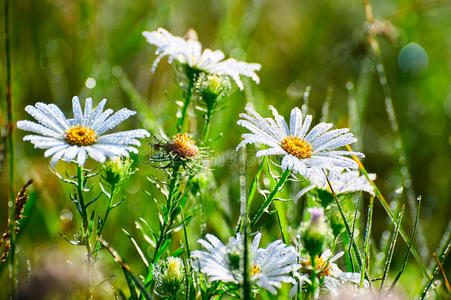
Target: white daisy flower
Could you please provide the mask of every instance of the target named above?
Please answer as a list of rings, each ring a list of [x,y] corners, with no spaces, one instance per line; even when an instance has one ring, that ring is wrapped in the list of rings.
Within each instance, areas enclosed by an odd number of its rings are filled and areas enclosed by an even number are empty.
[[[74,119],[66,119],[64,114],[57,105],[38,102],[34,106],[28,105],[25,109],[38,123],[26,120],[18,121],[17,128],[38,134],[26,135],[22,140],[29,141],[37,148],[47,149],[44,154],[45,157],[53,156],[50,162],[52,169],[59,160],[68,161],[76,160],[79,166],[83,166],[87,158],[90,157],[102,163],[109,157],[128,156],[130,151],[135,153],[139,151],[134,146],[141,146],[137,139],[151,136],[146,130],[140,129],[104,134],[109,130],[136,113],[126,108],[121,109],[112,115],[113,109],[103,110],[107,100],[103,99],[94,110],[92,106],[92,98],[86,98],[84,112],[82,110],[78,97],[73,97],[72,102]]]
[[[290,169],[308,179],[311,169],[332,169],[338,167],[353,169],[358,169],[357,163],[347,156],[353,155],[361,157],[365,157],[362,153],[349,151],[337,150],[336,149],[358,141],[347,128],[339,129],[329,130],[333,125],[329,123],[320,123],[315,126],[309,131],[312,120],[312,115],[307,115],[304,120],[300,109],[296,107],[291,110],[290,125],[289,127],[282,116],[277,111],[273,106],[269,106],[275,118],[264,118],[249,106],[245,106],[246,113],[239,114],[242,119],[236,123],[252,132],[241,135],[245,139],[238,145],[237,150],[247,144],[263,144],[269,146],[270,148],[258,151],[256,156],[283,155],[282,164],[282,170]]]
[[[255,72],[261,69],[261,65],[256,63],[247,63],[231,58],[224,60],[225,56],[221,50],[202,49],[200,42],[198,42],[196,37],[186,39],[173,35],[163,28],[158,28],[158,30],[150,32],[146,31],[142,32],[143,36],[147,39],[147,42],[158,47],[156,51],[157,58],[155,60],[152,67],[152,73],[155,70],[160,60],[165,56],[169,56],[168,62],[171,63],[174,59],[181,63],[198,70],[213,74],[230,76],[236,83],[241,90],[243,90],[243,84],[240,78],[240,75],[252,78],[257,83],[259,83],[259,78]]]
[[[334,168],[326,173],[330,183],[334,191],[337,195],[342,194],[363,191],[368,193],[374,196],[374,188],[364,175],[360,175],[357,170],[349,170],[342,168]],[[311,184],[303,189],[296,195],[295,200],[299,199],[303,195],[310,190],[314,188],[318,188],[326,191],[330,191],[326,177],[323,171],[318,169],[312,169],[308,178]],[[376,174],[368,174],[371,181],[376,180]]]
[[[290,275],[291,272],[295,271],[301,267],[297,262],[297,255],[293,246],[286,246],[280,239],[274,242],[269,244],[266,249],[258,248],[260,241],[261,233],[258,233],[255,237],[249,250],[250,279],[251,283],[267,290],[273,294],[277,293],[276,288],[280,288],[282,282],[293,283],[297,282]],[[206,274],[210,282],[219,280],[223,282],[228,282],[240,284],[242,280],[242,275],[239,269],[240,263],[240,258],[243,252],[243,242],[240,234],[237,234],[236,238],[230,238],[229,243],[225,246],[215,235],[207,234],[205,240],[201,239],[197,241],[207,250],[201,250],[193,251],[192,255],[198,262],[198,267],[202,273]]]
[[[333,295],[337,295],[340,288],[342,286],[345,284],[349,284],[360,285],[360,280],[361,274],[354,272],[342,272],[334,262],[338,259],[343,256],[344,252],[341,252],[332,257],[331,249],[326,249],[321,255],[315,259],[316,273],[319,279],[323,281],[323,288],[327,291]],[[311,261],[308,259],[304,259],[306,260],[301,261],[302,267],[305,272],[311,272]],[[368,288],[370,283],[366,280],[364,280],[364,288]]]

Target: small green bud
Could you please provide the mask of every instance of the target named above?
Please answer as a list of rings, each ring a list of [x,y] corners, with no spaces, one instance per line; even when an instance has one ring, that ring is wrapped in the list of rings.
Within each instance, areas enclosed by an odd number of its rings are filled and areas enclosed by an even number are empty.
[[[323,208],[316,207],[314,208],[310,208],[309,211],[311,215],[310,223],[308,225],[303,235],[303,243],[306,250],[307,250],[311,257],[315,257],[321,253],[324,249],[324,244],[327,234],[328,229],[326,224],[324,220],[324,213]]]
[[[108,183],[113,186],[118,184],[127,178],[134,173],[131,167],[133,162],[131,159],[127,158],[116,157],[109,160],[104,164],[102,178]]]
[[[229,78],[224,76],[211,74],[201,73],[199,75],[195,85],[195,90],[199,97],[201,101],[203,101],[208,109],[213,109],[222,99],[230,94],[231,88],[231,84]]]
[[[184,268],[182,262],[180,258],[170,257],[165,260],[159,263],[155,266],[153,271],[153,275],[155,282],[156,292],[160,295],[164,297],[175,297],[182,288],[185,281],[185,273]]]

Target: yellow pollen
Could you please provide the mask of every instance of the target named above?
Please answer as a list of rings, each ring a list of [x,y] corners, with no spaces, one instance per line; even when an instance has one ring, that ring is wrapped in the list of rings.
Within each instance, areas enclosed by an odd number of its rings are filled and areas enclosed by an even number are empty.
[[[315,264],[317,277],[320,278],[326,276],[330,276],[332,273],[331,268],[332,270],[332,266],[326,261],[322,258],[317,256],[316,258],[315,256]],[[310,260],[306,260],[301,263],[303,267],[303,268],[307,273],[311,274],[311,262]]]
[[[185,133],[183,134],[177,134],[172,141],[168,142],[166,145],[166,150],[182,158],[192,158],[198,155],[199,154],[199,150],[195,143],[195,142],[190,139],[192,138]]]
[[[281,141],[281,145],[282,149],[286,151],[287,153],[292,155],[300,159],[310,158],[312,155],[312,151],[310,143],[298,137],[288,136]]]
[[[95,143],[97,139],[97,135],[94,131],[94,130],[88,127],[77,125],[78,126],[73,126],[66,130],[65,134],[64,139],[68,144],[72,145],[83,146],[87,146],[91,145]]]
[[[259,266],[255,265],[254,265],[251,270],[251,276],[253,276],[261,272],[261,268]]]

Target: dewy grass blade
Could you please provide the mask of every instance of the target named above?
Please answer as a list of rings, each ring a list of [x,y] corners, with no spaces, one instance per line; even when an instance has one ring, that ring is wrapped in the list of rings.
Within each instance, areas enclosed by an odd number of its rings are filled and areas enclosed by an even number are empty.
[[[358,158],[354,156],[352,156],[354,160],[358,163],[360,170],[371,184],[375,190],[377,198],[383,207],[390,219],[393,224],[397,224],[396,223],[394,215],[385,199],[375,183],[370,179],[368,173]],[[427,279],[431,278],[419,254],[414,246],[412,246],[411,251],[412,254],[415,258],[423,273]],[[402,238],[407,245],[409,245],[410,241],[401,225],[399,232]],[[347,149],[352,152],[352,148],[347,144]]]
[[[386,111],[387,113],[391,128],[395,136],[395,144],[397,148],[398,156],[398,160],[400,164],[401,174],[403,185],[407,190],[407,196],[409,208],[413,219],[416,211],[416,205],[415,196],[413,191],[411,182],[412,182],[403,140],[400,131],[395,111],[394,109],[391,91],[385,71],[381,54],[380,46],[377,40],[376,27],[372,7],[368,0],[363,0],[365,11],[365,15],[367,20],[370,24],[367,37],[375,58],[376,69],[382,89],[384,94]],[[418,236],[423,256],[424,258],[428,253],[428,251],[425,238],[422,232],[421,224],[418,229]]]
[[[364,252],[365,256],[363,260],[361,270],[360,287],[363,287],[364,283],[365,275],[366,272],[368,275],[367,267],[367,263],[369,259],[370,242],[370,238],[372,225],[373,209],[374,197],[371,197],[370,202],[368,209],[368,214],[366,228],[365,235],[364,248]]]
[[[401,269],[395,278],[393,282],[388,291],[389,294],[393,290],[395,286],[402,274],[406,266],[411,250],[413,243],[415,239],[416,231],[419,219],[421,203],[421,197],[418,197],[417,214],[416,212],[415,222],[412,234],[408,248],[407,252],[404,259]]]
[[[323,171],[324,174],[327,181],[328,186],[331,192],[332,193],[338,207],[340,214],[345,225],[346,231],[351,243],[356,256],[358,261],[359,267],[360,269],[362,266],[362,261],[360,252],[356,243],[353,236],[348,223],[345,216],[341,205],[333,189],[326,173]]]
[[[432,272],[432,276],[431,277],[424,286],[422,290],[422,295],[421,293],[420,299],[424,299],[426,296],[428,291],[432,285],[439,272],[439,264],[436,262]],[[442,248],[438,257],[439,263],[443,265],[444,262],[451,249],[451,235],[448,235],[448,237],[446,243],[443,248]]]
[[[385,281],[386,278],[389,271],[393,256],[395,247],[397,240],[398,234],[400,229],[403,216],[405,207],[403,206],[400,213],[398,217],[398,221],[396,224],[390,245],[388,254],[386,256],[385,266],[381,282],[380,288],[380,292],[382,292]]]
[[[248,200],[246,196],[246,191],[247,187],[246,182],[246,153],[243,147],[240,152],[240,173],[239,177],[240,189],[240,219],[242,224],[240,234],[242,234],[243,239],[243,254],[241,267],[242,277],[243,278],[242,295],[243,299],[247,300],[251,300],[251,288],[249,276],[249,268],[248,233],[247,231],[248,227],[248,223],[247,210]]]
[[[282,175],[276,184],[276,185],[257,212],[251,222],[251,227],[255,226],[255,225],[266,210],[272,202],[275,196],[282,188],[291,172],[291,170],[286,170]]]

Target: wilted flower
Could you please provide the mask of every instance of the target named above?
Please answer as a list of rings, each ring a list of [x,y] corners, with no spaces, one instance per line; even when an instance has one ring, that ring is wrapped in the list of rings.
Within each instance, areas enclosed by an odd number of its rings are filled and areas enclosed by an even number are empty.
[[[347,170],[343,168],[335,168],[327,171],[327,178],[323,171],[319,169],[312,169],[308,178],[311,184],[307,187],[301,190],[295,197],[296,200],[310,190],[316,188],[331,192],[327,181],[328,179],[335,194],[341,194],[364,191],[374,196],[374,188],[364,175],[360,175],[358,171],[354,170]],[[369,177],[372,181],[376,179],[376,174],[369,174]]]
[[[103,134],[136,113],[126,108],[121,109],[111,116],[113,109],[103,110],[107,100],[103,99],[94,110],[92,106],[92,98],[86,98],[84,112],[82,111],[78,97],[73,97],[72,102],[74,118],[68,120],[56,104],[35,103],[35,106],[28,105],[25,110],[40,123],[25,120],[17,122],[17,127],[23,130],[33,132],[40,135],[28,135],[23,138],[24,141],[30,141],[36,148],[47,149],[44,154],[45,157],[52,156],[51,163],[52,168],[59,160],[68,161],[77,160],[78,166],[83,166],[88,156],[103,163],[107,157],[128,156],[130,151],[135,153],[139,151],[134,146],[140,146],[139,138],[149,137],[149,133],[143,129],[139,129],[108,134]]]
[[[241,135],[245,139],[238,145],[237,149],[247,144],[264,144],[271,148],[258,151],[256,157],[274,155],[283,155],[282,164],[282,170],[290,169],[308,179],[312,169],[332,169],[339,167],[354,169],[358,168],[357,163],[347,156],[354,155],[363,157],[363,153],[338,150],[336,149],[358,141],[347,128],[328,130],[334,125],[327,123],[320,123],[314,127],[309,131],[312,119],[312,115],[307,115],[303,121],[301,109],[296,107],[291,110],[290,127],[287,124],[282,116],[278,114],[277,110],[272,106],[268,107],[273,111],[274,118],[264,118],[250,107],[246,106],[246,113],[239,114],[242,119],[236,123],[252,132]]]
[[[157,57],[152,66],[152,73],[161,59],[166,56],[169,56],[168,62],[171,63],[174,59],[182,64],[189,66],[192,69],[212,74],[230,76],[236,83],[241,90],[243,89],[243,84],[240,78],[240,75],[252,78],[255,82],[259,83],[259,78],[255,72],[261,69],[261,65],[256,63],[247,63],[231,58],[224,60],[225,56],[221,50],[202,49],[201,43],[197,41],[197,35],[194,30],[190,30],[189,34],[186,39],[173,35],[163,28],[158,28],[158,30],[150,32],[146,30],[142,33],[149,43],[158,47],[156,51]]]
[[[161,261],[154,266],[153,273],[153,278],[155,282],[155,290],[159,295],[164,297],[170,296],[175,297],[179,293],[183,286],[185,282],[185,273],[182,261],[180,258],[170,257],[165,260]]]
[[[151,154],[150,158],[150,162],[154,164],[156,167],[165,169],[166,168],[181,167],[186,171],[190,172],[195,171],[197,172],[202,165],[202,161],[206,156],[205,148],[201,147],[198,147],[192,137],[185,133],[182,134],[178,133],[171,139],[162,132],[160,132],[161,138],[155,138],[151,145],[156,151]]]
[[[280,288],[282,282],[295,283],[294,278],[289,274],[301,267],[297,262],[297,256],[295,250],[292,246],[286,246],[282,241],[278,240],[269,244],[266,249],[258,248],[260,241],[261,233],[257,233],[249,250],[250,282],[258,287],[266,289],[273,294],[277,293],[276,288]],[[193,257],[198,260],[198,264],[194,263],[195,267],[197,265],[200,271],[205,274],[210,282],[219,280],[226,283],[228,282],[238,284],[242,283],[242,274],[240,271],[240,262],[243,255],[243,241],[240,234],[237,234],[236,238],[230,238],[229,243],[225,246],[215,235],[207,234],[205,240],[200,239],[198,242],[207,250],[199,250],[191,252]]]

